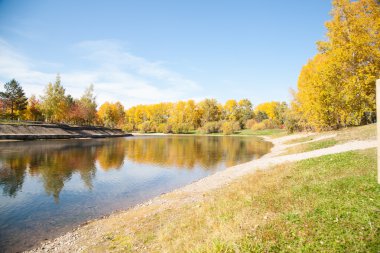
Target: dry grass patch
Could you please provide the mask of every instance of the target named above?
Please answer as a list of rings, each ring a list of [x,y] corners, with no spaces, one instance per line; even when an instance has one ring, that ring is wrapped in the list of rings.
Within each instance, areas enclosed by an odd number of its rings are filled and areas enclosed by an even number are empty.
[[[298,138],[287,141],[282,144],[290,145],[288,144],[293,144],[305,142],[314,140],[318,135],[316,134],[314,135],[303,137]]]
[[[322,134],[317,134],[310,136],[295,139],[284,143],[285,144],[292,144],[299,143],[301,144],[291,147],[287,148],[282,155],[286,155],[299,153],[312,151],[314,150],[326,148],[334,146],[337,144],[342,144],[350,141],[361,140],[371,140],[376,139],[376,124],[366,125],[367,126],[354,127],[343,129],[338,131],[326,132]],[[334,134],[337,136],[331,138],[318,140],[319,141],[312,141],[319,138],[327,135],[331,135]],[[311,141],[312,142],[304,143],[301,142]]]

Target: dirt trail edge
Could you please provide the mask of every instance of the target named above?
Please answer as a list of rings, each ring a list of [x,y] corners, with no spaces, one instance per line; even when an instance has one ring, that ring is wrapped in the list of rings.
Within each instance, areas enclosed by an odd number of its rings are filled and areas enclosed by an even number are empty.
[[[128,210],[112,214],[104,218],[93,220],[77,228],[70,232],[51,241],[45,242],[37,248],[26,252],[75,252],[90,251],[99,244],[107,233],[118,230],[129,223],[134,222],[139,219],[156,214],[171,207],[186,203],[193,203],[203,199],[203,194],[209,191],[226,185],[241,176],[253,173],[258,170],[265,170],[279,164],[298,161],[311,158],[354,150],[360,150],[377,147],[377,140],[353,141],[327,148],[302,153],[279,156],[284,150],[294,144],[289,145],[283,144],[287,141],[310,135],[311,134],[296,134],[275,139],[263,138],[268,141],[272,142],[274,145],[271,152],[259,159],[231,167],[171,192],[164,194],[142,204],[140,204]]]

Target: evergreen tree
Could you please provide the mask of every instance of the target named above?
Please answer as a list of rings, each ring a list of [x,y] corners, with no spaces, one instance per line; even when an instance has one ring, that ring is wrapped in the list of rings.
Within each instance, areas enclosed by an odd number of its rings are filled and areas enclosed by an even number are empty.
[[[0,96],[2,100],[10,111],[10,115],[11,119],[14,119],[16,115],[20,116],[26,108],[27,106],[27,97],[26,97],[23,89],[18,82],[14,79],[10,80],[12,81],[6,83],[4,86],[5,92],[0,92]]]

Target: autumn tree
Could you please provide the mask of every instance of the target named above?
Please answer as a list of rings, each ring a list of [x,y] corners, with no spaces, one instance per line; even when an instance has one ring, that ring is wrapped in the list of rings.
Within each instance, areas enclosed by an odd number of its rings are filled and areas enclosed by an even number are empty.
[[[193,130],[199,126],[199,120],[200,122],[199,116],[198,109],[195,102],[192,100],[187,101],[180,101],[174,104],[172,108],[168,122],[171,126],[172,131],[175,133],[188,133],[189,131]]]
[[[124,119],[125,115],[124,106],[119,102],[114,103],[104,102],[100,107],[97,113],[97,115],[100,121],[104,126],[113,128],[116,127],[122,127],[124,123]]]
[[[37,121],[41,121],[44,119],[42,114],[40,101],[37,99],[35,95],[33,95],[28,99],[28,103],[26,111],[25,116],[27,120]]]
[[[86,124],[90,124],[94,122],[96,118],[97,107],[96,98],[94,94],[94,86],[91,84],[85,91],[81,98],[80,97],[79,102],[83,111],[83,119]]]
[[[6,116],[6,104],[5,100],[0,97],[0,118],[5,118]]]
[[[15,116],[20,117],[26,109],[27,105],[27,97],[26,97],[23,89],[19,83],[14,79],[11,80],[11,81],[4,84],[4,88],[5,90],[4,92],[0,92],[0,96],[2,100],[4,106],[6,107],[11,119],[15,119]]]
[[[198,103],[199,112],[201,116],[200,117],[201,124],[202,126],[208,122],[212,122],[220,120],[222,113],[223,107],[218,103],[216,99],[205,99]]]
[[[69,121],[72,123],[84,125],[84,124],[89,125],[94,123],[96,119],[96,115],[97,111],[96,109],[97,105],[96,103],[96,99],[93,93],[93,85],[90,85],[85,91],[81,98],[79,99],[72,99],[68,95],[67,102],[68,100],[69,112]]]
[[[240,116],[238,120],[239,123],[241,128],[243,128],[248,120],[253,118],[254,115],[252,102],[250,100],[246,99],[241,99],[238,104],[239,108],[239,112]]]
[[[280,107],[284,106],[279,102],[273,101],[271,102],[265,102],[260,104],[256,106],[255,110],[256,114],[263,113],[267,116],[266,117],[272,120],[280,120],[282,116],[281,114],[282,108]]]
[[[223,108],[224,110],[224,119],[228,121],[232,121],[234,122],[239,120],[240,118],[240,113],[238,104],[236,100],[232,99],[228,100],[227,100]]]
[[[380,2],[376,0],[360,0],[356,1],[344,0],[333,0],[332,19],[326,23],[327,33],[327,40],[318,42],[318,54],[303,67],[298,80],[298,91],[294,102],[303,122],[308,126],[318,130],[336,128],[354,125],[366,124],[374,121],[375,115],[375,80],[380,78]]]

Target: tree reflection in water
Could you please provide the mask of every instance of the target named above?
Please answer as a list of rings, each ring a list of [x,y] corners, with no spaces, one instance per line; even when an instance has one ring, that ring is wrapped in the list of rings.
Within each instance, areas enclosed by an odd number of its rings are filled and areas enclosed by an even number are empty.
[[[189,136],[167,136],[159,137],[116,138],[112,139],[77,140],[36,141],[24,142],[0,143],[0,186],[6,196],[15,197],[22,188],[27,173],[33,177],[37,177],[42,180],[45,192],[58,202],[60,193],[65,185],[76,172],[79,176],[88,190],[93,189],[93,181],[96,175],[97,167],[105,171],[122,168],[125,159],[138,163],[151,164],[162,166],[189,169],[199,166],[203,169],[211,169],[216,167],[219,163],[224,162],[226,167],[247,161],[247,153],[251,159],[257,158],[268,152],[271,147],[269,143],[258,142],[251,138],[235,137],[211,137]]]

